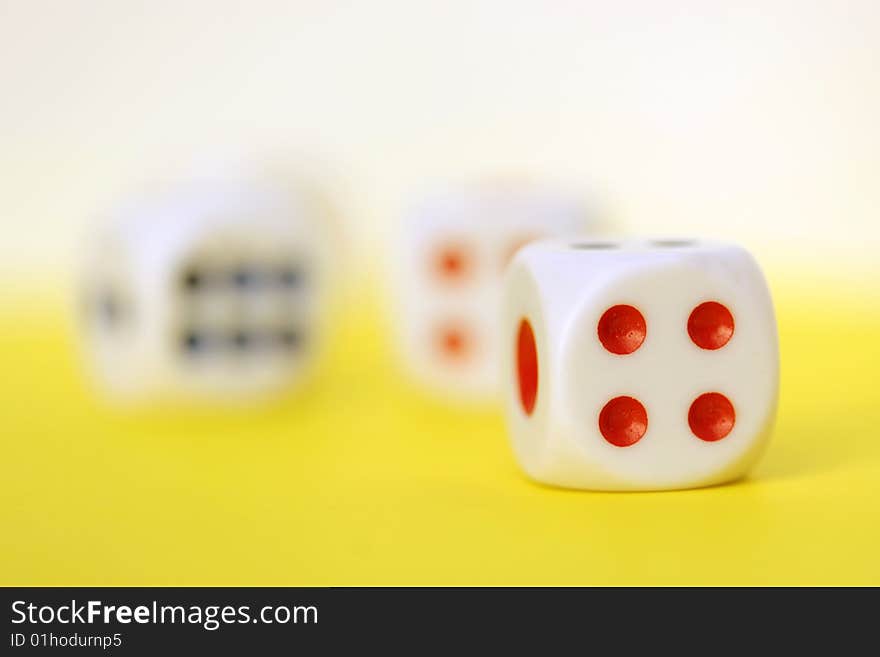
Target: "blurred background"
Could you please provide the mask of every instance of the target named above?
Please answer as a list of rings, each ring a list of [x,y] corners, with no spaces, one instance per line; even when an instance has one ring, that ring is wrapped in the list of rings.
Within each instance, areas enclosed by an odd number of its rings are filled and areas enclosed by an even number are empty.
[[[729,237],[746,243],[771,270],[799,266],[803,274],[861,284],[878,276],[880,184],[880,73],[877,68],[880,6],[874,1],[601,1],[370,2],[310,1],[69,2],[0,0],[0,216],[6,237],[0,241],[0,271],[15,291],[35,285],[53,288],[65,281],[84,227],[121,194],[235,152],[283,158],[328,186],[368,267],[407,200],[440,179],[503,175],[538,177],[592,194],[628,231]]]
[[[876,372],[880,365],[880,2],[775,0],[339,1],[0,0],[0,413],[0,584],[651,584],[880,583],[880,446]],[[414,394],[391,373],[387,319],[374,304],[390,238],[407,204],[439,183],[498,177],[534,179],[579,193],[625,232],[729,238],[752,249],[767,272],[779,314],[783,391],[776,437],[753,478],[733,486],[663,494],[624,495],[565,492],[529,484],[514,465],[499,412],[454,412]],[[101,406],[83,383],[72,339],[70,295],[88,231],[120,198],[236,160],[279,162],[324,190],[342,220],[348,281],[355,287],[326,366],[302,395],[260,411],[116,414]]]

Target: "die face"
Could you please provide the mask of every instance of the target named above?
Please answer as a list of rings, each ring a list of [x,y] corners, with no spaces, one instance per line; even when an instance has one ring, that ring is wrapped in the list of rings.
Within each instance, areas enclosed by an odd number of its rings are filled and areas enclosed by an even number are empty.
[[[636,242],[620,245],[600,255],[586,250],[583,258],[584,292],[554,307],[542,298],[539,313],[565,313],[555,332],[544,339],[555,340],[555,349],[544,359],[543,376],[549,382],[551,417],[546,427],[532,427],[520,416],[518,441],[540,440],[544,446],[538,466],[532,465],[533,477],[564,486],[612,490],[681,488],[721,482],[739,477],[754,462],[767,441],[775,412],[778,383],[778,351],[773,308],[759,268],[745,251],[736,247],[713,244],[664,245]],[[572,262],[568,244],[540,248],[558,251],[558,259]],[[508,335],[515,318],[507,318]],[[544,286],[538,294],[553,296]]]
[[[288,389],[305,379],[320,336],[324,301],[323,250],[311,216],[281,193],[246,186],[226,185],[219,188],[188,189],[129,206],[110,224],[107,256],[98,254],[87,284],[90,296],[105,288],[126,291],[128,326],[114,338],[91,322],[86,325],[86,341],[95,368],[111,394],[136,399],[174,397],[235,400],[257,397]]]
[[[398,327],[405,360],[416,378],[437,392],[448,396],[484,399],[495,396],[498,382],[496,333],[503,272],[513,254],[526,243],[541,236],[575,233],[584,225],[582,209],[573,202],[531,192],[490,190],[480,190],[445,194],[429,199],[407,217],[399,252],[399,264],[394,274],[397,299],[401,305]]]
[[[474,300],[464,299],[456,301],[434,299],[421,305],[421,312],[414,312],[404,320],[407,324],[402,341],[406,350],[404,356],[410,370],[419,381],[439,395],[454,398],[482,398],[493,385],[494,372],[487,368],[485,362],[492,349],[492,328],[485,315],[485,305]]]
[[[172,305],[166,349],[181,378],[180,384],[188,388],[218,393],[256,391],[290,384],[310,355],[315,309],[311,266],[294,240],[256,238],[253,234],[237,231],[206,235],[170,276],[168,295]]]
[[[136,394],[141,373],[139,354],[142,344],[143,309],[140,305],[137,282],[132,275],[130,257],[118,240],[105,236],[93,244],[83,284],[81,325],[85,350],[90,366],[107,388],[125,396]]]
[[[550,483],[548,468],[555,434],[554,417],[559,415],[556,408],[558,400],[557,383],[553,370],[555,340],[552,326],[548,325],[546,298],[542,293],[540,285],[527,266],[512,266],[506,277],[503,302],[501,339],[503,343],[502,390],[507,411],[506,416],[512,447],[519,463],[532,478]]]

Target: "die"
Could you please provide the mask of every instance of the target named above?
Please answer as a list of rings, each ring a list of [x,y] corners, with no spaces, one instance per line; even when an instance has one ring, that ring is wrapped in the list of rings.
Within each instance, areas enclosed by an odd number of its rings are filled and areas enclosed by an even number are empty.
[[[326,245],[320,206],[307,194],[265,181],[234,179],[179,184],[164,192],[133,200],[113,213],[107,225],[91,239],[82,279],[83,311],[81,332],[86,361],[99,385],[113,398],[134,402],[175,398],[207,401],[252,400],[289,390],[306,380],[321,341],[327,296]]]
[[[736,245],[688,240],[545,242],[526,246],[513,260],[504,284],[502,327],[505,411],[512,446],[519,464],[532,479],[555,486],[601,490],[659,490],[706,486],[738,479],[756,462],[771,435],[778,395],[779,362],[776,323],[770,294],[759,266],[747,251]]]
[[[414,379],[425,388],[448,401],[474,401],[481,403],[497,399],[499,382],[497,340],[500,297],[504,269],[517,249],[536,238],[584,234],[596,226],[592,216],[578,199],[537,186],[487,184],[446,189],[425,198],[405,216],[393,257],[392,285],[397,306],[394,316],[401,358]]]

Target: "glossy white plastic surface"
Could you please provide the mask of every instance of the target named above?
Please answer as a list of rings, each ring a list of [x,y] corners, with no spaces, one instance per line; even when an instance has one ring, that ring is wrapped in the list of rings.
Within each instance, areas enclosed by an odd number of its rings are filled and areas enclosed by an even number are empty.
[[[82,337],[88,361],[100,385],[111,397],[137,401],[158,399],[247,400],[281,392],[304,381],[321,339],[326,290],[326,247],[317,213],[306,200],[283,188],[253,182],[228,181],[185,185],[163,194],[140,199],[119,210],[91,243],[84,276]],[[195,271],[202,282],[193,289],[185,281]],[[247,272],[254,277],[236,280],[237,272]],[[195,345],[186,346],[189,334],[196,333]]]
[[[527,186],[504,185],[452,189],[427,198],[406,216],[393,255],[392,288],[396,305],[395,320],[398,345],[405,363],[415,379],[434,393],[449,400],[486,402],[498,398],[498,320],[503,271],[519,247],[536,239],[588,233],[595,224],[579,200],[545,190]],[[446,252],[457,253],[464,262],[456,275],[444,275],[440,262]],[[448,348],[449,335],[460,335],[462,342],[456,349]]]
[[[507,421],[515,456],[530,478],[558,486],[602,490],[640,490],[686,488],[720,483],[742,477],[755,462],[769,439],[777,405],[779,366],[776,323],[771,299],[760,268],[747,251],[735,245],[703,242],[658,242],[636,240],[604,243],[539,242],[524,248],[515,258],[506,277],[503,299],[503,382]],[[639,399],[648,415],[647,431],[638,442],[621,448],[604,439],[597,420],[605,404],[619,395]],[[647,329],[643,344],[631,354],[619,355],[606,350],[598,336],[598,323],[604,312],[615,305],[631,305],[642,313]],[[707,391],[725,395],[735,408],[735,424],[727,436],[711,443],[698,438],[688,424],[691,402]],[[692,310],[706,300],[721,303],[732,313],[736,326],[728,343],[715,351],[698,347],[689,335],[687,325]],[[524,318],[532,325],[538,354],[538,392],[531,415],[523,408],[518,379],[516,334]]]

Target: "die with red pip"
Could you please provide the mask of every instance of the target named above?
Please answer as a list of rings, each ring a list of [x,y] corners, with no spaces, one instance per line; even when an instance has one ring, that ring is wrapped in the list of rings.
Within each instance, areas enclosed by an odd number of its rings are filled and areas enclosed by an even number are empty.
[[[757,460],[769,440],[777,403],[779,364],[776,324],[772,302],[760,267],[746,250],[736,245],[690,240],[543,241],[524,248],[515,258],[505,279],[502,331],[506,416],[515,457],[527,474],[535,480],[557,486],[601,490],[659,490],[706,486],[741,478]]]

